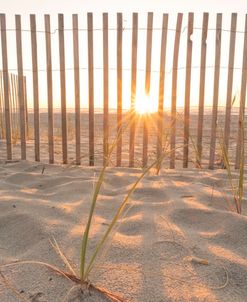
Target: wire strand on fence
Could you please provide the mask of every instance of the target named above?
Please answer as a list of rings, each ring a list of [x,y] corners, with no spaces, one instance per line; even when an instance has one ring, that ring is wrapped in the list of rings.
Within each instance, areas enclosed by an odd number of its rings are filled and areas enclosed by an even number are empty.
[[[77,69],[76,69],[73,67],[68,67],[61,71],[70,71],[79,70],[88,70],[88,67],[81,67]],[[165,72],[166,74],[170,74],[175,70],[187,70],[185,69],[189,67],[183,66],[181,67],[175,68],[171,68],[170,70]],[[221,69],[242,70],[242,67],[235,67],[223,66],[218,67]],[[203,68],[209,69],[213,69],[217,66],[211,65],[207,65],[209,66],[204,66]],[[194,69],[199,69],[202,67],[200,66],[192,66],[189,68]],[[15,68],[10,68],[8,69],[10,72],[14,72],[18,70]],[[147,69],[138,68],[137,71],[141,72],[145,72],[146,70]],[[23,69],[23,71],[28,72],[33,72],[33,69]],[[103,70],[103,67],[94,67],[94,70]],[[59,72],[62,70],[56,68],[51,70],[54,72]],[[122,71],[131,71],[131,68],[122,68]],[[150,70],[150,72],[155,73],[160,73],[160,71],[158,70]],[[108,69],[111,71],[115,71],[118,69],[114,67],[112,67]],[[44,69],[39,69],[38,72],[45,72],[48,70]]]
[[[161,31],[164,29],[168,31],[179,32],[183,34],[184,32],[185,34],[188,27],[189,26],[184,26],[182,30],[180,31],[178,31],[174,28],[169,28],[155,27],[154,26],[153,31]],[[52,35],[56,34],[60,30],[57,28],[52,31],[38,30],[35,31],[38,33],[48,33]],[[244,34],[247,32],[239,30],[233,31],[230,29],[226,29],[222,28],[221,31],[224,32],[231,32],[235,33]],[[122,31],[132,31],[132,27],[124,27],[123,26]],[[14,28],[10,28],[5,30],[8,32],[9,30],[9,32],[14,31],[14,32],[18,31]],[[102,31],[103,33],[103,28],[93,28],[92,31]],[[145,31],[148,29],[145,27],[142,27],[138,28],[138,31]],[[78,28],[78,31],[86,31],[84,32],[90,31],[86,28]],[[31,29],[21,29],[21,32],[31,32]],[[117,28],[113,27],[112,28],[108,28],[108,31],[117,31]],[[71,31],[72,33],[73,29],[71,28],[65,28],[62,30],[67,31]],[[192,29],[197,30],[203,30],[203,28],[201,27],[195,27]],[[216,28],[208,28],[208,31],[215,31],[218,29]]]

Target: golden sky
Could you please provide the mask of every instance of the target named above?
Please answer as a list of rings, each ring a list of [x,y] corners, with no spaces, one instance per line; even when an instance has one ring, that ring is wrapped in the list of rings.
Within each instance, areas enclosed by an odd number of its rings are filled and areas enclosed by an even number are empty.
[[[76,13],[88,11],[100,12],[104,11],[109,12],[120,11],[124,12],[135,11],[141,12],[152,11],[160,12],[160,10],[171,12],[178,12],[176,11],[185,12],[191,11],[200,12],[204,11],[213,12],[241,12],[246,11],[246,0],[237,0],[233,1],[225,0],[151,0],[144,0],[140,1],[132,0],[92,0],[88,1],[82,0],[7,0],[0,0],[1,10],[11,14],[15,12],[20,13],[56,13],[61,12],[72,13]]]
[[[184,102],[185,72],[186,58],[187,24],[188,12],[195,12],[194,21],[194,27],[200,28],[202,24],[202,13],[205,11],[210,13],[209,22],[209,28],[214,30],[216,22],[216,13],[223,12],[223,28],[229,31],[231,12],[238,12],[238,30],[243,32],[244,28],[245,11],[247,14],[247,4],[245,0],[225,1],[197,1],[193,0],[187,1],[180,0],[166,1],[157,0],[149,1],[131,1],[95,0],[85,1],[73,0],[63,1],[41,0],[37,1],[33,0],[0,0],[1,12],[7,13],[7,27],[11,29],[15,28],[14,14],[22,14],[22,29],[29,29],[29,14],[34,12],[37,16],[37,30],[44,31],[44,13],[49,13],[51,17],[51,26],[54,31],[57,27],[57,13],[64,13],[66,29],[72,29],[72,13],[77,13],[79,17],[79,27],[85,30],[87,25],[86,12],[94,12],[94,28],[102,28],[102,12],[109,12],[109,27],[116,28],[116,12],[123,12],[124,27],[128,28],[123,32],[123,68],[127,70],[123,72],[123,106],[128,109],[130,102],[130,81],[131,55],[131,38],[132,12],[139,12],[139,27],[145,29],[147,24],[147,11],[154,12],[154,25],[156,29],[153,33],[152,70],[150,97],[148,101],[152,100],[153,105],[157,106],[158,98],[160,45],[162,20],[162,13],[169,13],[169,29],[175,29],[177,12],[184,13],[180,46],[179,65],[182,69],[178,73],[178,106],[182,106]],[[103,102],[102,83],[102,70],[100,69],[103,65],[102,31],[94,31],[94,64],[96,68],[94,76],[95,82],[95,107],[102,107]],[[192,106],[198,104],[201,30],[195,29],[192,37],[193,47],[191,101]],[[80,41],[81,93],[81,107],[88,107],[87,50],[87,31],[81,31],[79,37]],[[212,104],[213,86],[213,72],[215,44],[215,31],[211,29],[208,33],[208,40],[206,88],[205,100],[207,105]],[[146,31],[140,29],[138,39],[138,67],[139,71],[137,77],[137,98],[143,98],[144,90],[145,71]],[[110,92],[110,107],[116,107],[116,31],[112,30],[109,35]],[[219,94],[220,104],[224,106],[226,95],[227,68],[228,63],[229,41],[230,33],[224,30],[222,34],[221,71],[220,90]],[[41,107],[46,107],[46,69],[44,33],[37,34],[38,43],[40,94]],[[23,32],[23,63],[28,85],[28,98],[30,106],[32,106],[32,86],[30,32]],[[174,43],[174,31],[168,31],[165,90],[165,107],[169,108],[171,97],[171,78],[172,58]],[[52,47],[54,90],[54,107],[60,107],[59,74],[59,67],[58,36],[56,31],[52,36]],[[233,93],[239,93],[242,61],[243,33],[239,32],[236,38],[236,44],[235,67],[240,68],[235,70],[234,75]],[[16,66],[15,35],[14,31],[8,31],[9,68],[15,70]],[[71,31],[65,31],[66,68],[73,69],[73,59],[72,36]],[[67,100],[69,108],[74,106],[74,95],[73,70],[68,70],[66,74],[67,88]]]

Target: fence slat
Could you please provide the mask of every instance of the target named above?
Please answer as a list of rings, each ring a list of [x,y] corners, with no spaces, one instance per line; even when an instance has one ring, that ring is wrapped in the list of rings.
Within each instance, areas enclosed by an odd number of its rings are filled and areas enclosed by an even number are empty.
[[[145,93],[148,97],[150,92],[151,68],[151,64],[152,46],[152,42],[153,22],[153,13],[148,13],[147,27],[147,31],[146,50],[146,61],[145,82]],[[147,166],[148,158],[148,115],[144,115],[143,124],[143,151],[142,166],[145,167]],[[148,98],[146,100],[150,101]]]
[[[8,84],[9,82],[9,88],[8,86],[9,92],[9,104],[10,116],[11,132],[11,141],[13,137],[13,105],[12,103],[13,99],[11,87],[11,74],[8,74],[9,79]],[[13,144],[13,141],[12,142]]]
[[[88,63],[89,93],[89,165],[92,166],[94,165],[94,72],[93,51],[93,14],[88,12],[87,16],[88,28]]]
[[[2,83],[2,73],[0,70],[0,138],[3,139],[4,139],[5,135],[4,137],[4,127],[5,129],[4,122],[4,103],[3,105],[4,100],[2,94],[3,90]]]
[[[218,105],[219,89],[220,67],[221,45],[221,36],[222,18],[222,14],[217,14],[216,29],[215,53],[215,59],[214,80],[214,84],[213,103],[212,118],[211,135],[210,148],[209,169],[213,169],[214,167],[215,152],[216,140],[217,123]]]
[[[170,146],[170,167],[171,169],[175,168],[175,157],[176,135],[176,113],[177,91],[177,74],[178,62],[179,48],[181,31],[183,14],[182,13],[178,13],[177,17],[177,21],[175,39],[174,47],[173,60],[172,84],[172,96],[171,117],[171,125]]]
[[[122,13],[117,13],[117,130],[118,136],[117,149],[117,153],[116,155],[117,159],[116,164],[117,166],[121,166],[122,154],[122,33],[123,29],[122,28],[123,24],[122,17]]]
[[[247,13],[245,16],[245,26],[244,45],[243,54],[242,69],[241,86],[240,99],[239,118],[238,129],[237,144],[236,151],[235,168],[239,170],[241,158],[240,157],[243,150],[243,143],[242,141],[244,132],[245,112],[246,93],[247,73]]]
[[[79,165],[81,164],[81,149],[80,144],[81,146],[80,139],[80,80],[79,59],[79,49],[78,28],[78,16],[77,14],[73,14],[72,18],[73,28],[73,43],[74,65],[74,82],[75,104],[75,124],[76,154],[76,164]]]
[[[14,139],[16,142],[18,138],[18,134],[20,133],[20,121],[18,117],[19,108],[18,97],[18,77],[19,76],[15,75],[13,77],[13,83],[14,95],[16,112],[15,115],[16,119],[15,117],[16,126],[14,134]],[[12,135],[13,137],[13,134]]]
[[[108,54],[108,13],[103,13],[103,104],[104,108],[103,117],[103,164],[107,163],[106,162],[106,159],[108,155],[109,137],[109,103],[108,105],[109,97],[109,75]]]
[[[168,18],[168,14],[163,14],[162,34],[161,41],[160,65],[159,89],[158,106],[158,110],[157,131],[157,158],[158,160],[161,156],[162,152],[163,140],[162,138],[163,134],[163,121],[164,115],[163,117],[164,99],[164,93],[165,73],[166,54],[167,38]]]
[[[64,18],[63,14],[59,14],[58,17],[58,21],[59,43],[59,47],[60,69],[60,80],[61,102],[61,114],[62,136],[62,149],[63,163],[66,164],[68,163],[67,148],[67,124],[66,103],[66,85],[65,64],[65,59],[64,38]]]
[[[132,18],[132,49],[131,70],[131,118],[132,120],[130,126],[130,135],[129,156],[129,167],[134,167],[134,153],[135,143],[136,121],[135,111],[136,89],[137,67],[137,56],[138,34],[138,13],[133,13]]]
[[[37,45],[36,24],[36,16],[32,14],[30,16],[31,42],[32,54],[32,64],[33,86],[33,96],[34,118],[34,130],[35,152],[35,161],[40,161],[40,131],[39,126],[40,128],[39,121],[39,95],[38,74],[38,70],[37,49]]]
[[[197,163],[199,167],[201,165],[202,149],[203,124],[204,116],[204,110],[205,88],[205,83],[206,67],[207,41],[208,26],[209,14],[204,12],[203,17],[202,29],[201,46],[201,51],[200,72],[200,76],[199,97],[199,108],[198,117],[197,138]]]
[[[49,163],[54,163],[54,149],[53,118],[53,95],[52,74],[52,61],[51,46],[51,42],[50,21],[50,15],[45,15],[45,27],[46,49],[46,58],[47,80],[47,88],[48,110],[48,137],[49,159]]]
[[[21,145],[21,159],[24,160],[26,159],[26,120],[25,115],[24,84],[23,71],[22,50],[22,44],[21,23],[21,16],[19,15],[15,15],[16,29],[16,49],[17,55],[18,77],[18,97],[19,103],[20,119],[20,123]]]
[[[231,31],[230,40],[229,53],[228,72],[227,89],[226,108],[225,119],[224,138],[224,142],[226,149],[226,151],[228,151],[230,132],[231,115],[232,99],[232,90],[233,82],[234,62],[235,48],[236,32],[237,18],[237,14],[233,13],[231,17]]]
[[[25,115],[26,131],[26,138],[29,139],[29,120],[28,111],[27,94],[27,87],[26,76],[23,76],[23,81],[24,81],[23,85],[24,91],[24,99]]]
[[[191,74],[192,51],[193,43],[191,39],[191,35],[193,34],[193,25],[194,15],[193,13],[189,13],[188,17],[188,21],[187,42],[187,51],[186,66],[185,87],[185,93],[184,114],[184,137],[183,158],[183,168],[188,168],[189,150],[189,146],[190,128],[189,130],[190,124],[190,96]]]
[[[4,100],[5,102],[4,93],[3,73],[4,72],[0,71],[0,94],[1,102],[2,118],[1,123],[2,139],[6,139],[6,128],[5,113],[5,109]]]
[[[12,159],[12,144],[11,140],[12,136],[12,131],[10,119],[10,109],[9,88],[8,67],[7,41],[6,30],[6,23],[5,14],[0,14],[1,32],[2,57],[3,75],[4,98],[5,116],[6,137],[7,153],[7,159],[10,160]]]
[[[12,132],[12,140],[15,139],[15,135],[13,135],[17,133],[17,129],[16,125],[17,117],[16,98],[15,90],[14,86],[15,76],[12,74],[10,74],[10,85],[9,83],[11,94],[11,103],[12,103],[11,107],[12,118],[11,122]]]

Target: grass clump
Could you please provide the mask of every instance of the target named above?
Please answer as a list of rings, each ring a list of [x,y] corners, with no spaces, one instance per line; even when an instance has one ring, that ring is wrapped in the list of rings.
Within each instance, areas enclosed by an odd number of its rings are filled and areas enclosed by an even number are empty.
[[[222,138],[223,136],[221,135],[220,143],[220,147],[222,155],[223,165],[227,172],[227,177],[232,194],[236,210],[238,214],[241,214],[242,210],[242,205],[244,189],[244,135],[244,127],[243,123],[240,123],[240,137],[241,141],[239,153],[239,168],[237,180],[235,179],[234,179],[233,175],[232,166],[230,162],[229,155],[226,145],[223,139]]]

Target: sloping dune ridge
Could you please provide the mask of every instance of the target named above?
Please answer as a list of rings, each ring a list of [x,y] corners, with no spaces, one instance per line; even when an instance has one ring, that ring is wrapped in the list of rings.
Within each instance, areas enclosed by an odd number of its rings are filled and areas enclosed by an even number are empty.
[[[245,206],[243,216],[235,213],[224,170],[206,171],[193,169],[183,170],[162,170],[158,176],[151,172],[142,181],[132,196],[127,213],[121,220],[106,248],[98,259],[90,277],[91,282],[123,297],[127,301],[142,302],[191,301],[247,301],[247,221]],[[0,265],[19,260],[36,260],[46,262],[65,270],[65,266],[51,245],[49,240],[54,237],[75,270],[79,271],[79,260],[81,237],[88,215],[93,187],[101,168],[49,165],[25,161],[0,164]],[[75,284],[44,267],[32,264],[1,268],[0,289],[0,302],[14,302],[19,300],[8,287],[4,281],[15,288],[24,301],[42,302],[77,301],[92,301],[97,302],[110,300],[96,293],[79,293],[76,287],[67,294]],[[93,250],[110,222],[120,203],[133,183],[141,173],[140,169],[118,168],[110,168],[107,172],[100,194],[90,236],[89,253]]]

